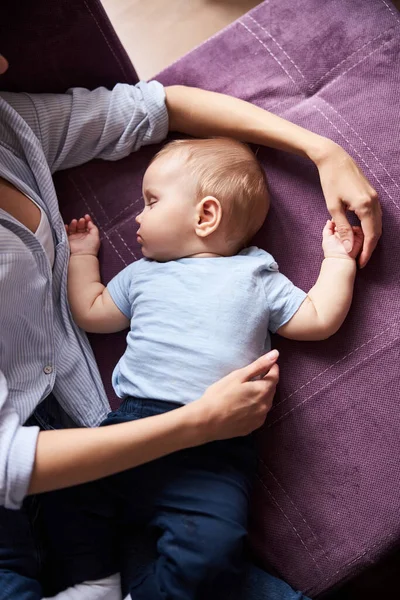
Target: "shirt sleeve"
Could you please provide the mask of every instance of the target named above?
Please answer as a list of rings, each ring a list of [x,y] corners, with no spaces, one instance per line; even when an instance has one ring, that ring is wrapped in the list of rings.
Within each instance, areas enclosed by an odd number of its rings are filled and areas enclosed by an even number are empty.
[[[119,273],[108,283],[107,287],[112,299],[118,308],[128,319],[132,319],[132,304],[130,298],[130,291],[132,283],[134,267],[135,263],[133,263]]]
[[[165,90],[159,82],[140,82],[134,86],[127,84],[117,84],[111,91],[103,87],[92,91],[82,88],[72,88],[64,94],[24,94],[1,92],[1,96],[19,113],[32,129],[40,141],[51,171],[62,170],[82,164],[94,158],[117,160],[140,148],[141,146],[160,142],[166,137],[168,130],[168,114],[165,101]]]
[[[293,284],[286,276],[279,272],[278,265],[273,261],[262,273],[263,286],[269,311],[269,329],[273,334],[282,326],[289,321],[299,308],[307,296],[305,292]]]
[[[34,464],[39,427],[29,427],[22,426],[18,415],[8,399],[8,392],[6,380],[4,375],[0,370],[0,506],[15,510],[20,508],[27,493]]]

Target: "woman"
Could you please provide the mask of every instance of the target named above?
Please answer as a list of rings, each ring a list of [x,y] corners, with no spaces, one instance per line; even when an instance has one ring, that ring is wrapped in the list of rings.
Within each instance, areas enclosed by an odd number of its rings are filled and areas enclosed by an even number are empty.
[[[80,164],[96,157],[115,161],[144,145],[161,141],[170,129],[194,136],[223,135],[308,156],[317,166],[328,207],[343,241],[352,247],[352,230],[346,218],[346,209],[354,210],[361,220],[365,238],[359,266],[365,266],[381,233],[381,215],[377,195],[349,155],[335,143],[238,99],[182,86],[163,87],[156,82],[132,86],[120,84],[112,90],[73,90],[64,95],[0,94],[0,540],[0,599],[42,599],[42,589],[38,582],[40,564],[35,551],[38,538],[30,532],[37,503],[31,496],[92,480],[133,467],[174,451],[216,439],[246,434],[261,425],[271,405],[278,376],[276,356],[268,355],[211,386],[197,402],[162,416],[105,428],[94,428],[107,414],[108,404],[91,349],[84,334],[71,321],[66,296],[68,245],[50,173]],[[0,56],[0,74],[7,69],[7,61]],[[266,375],[254,382],[255,375]]]

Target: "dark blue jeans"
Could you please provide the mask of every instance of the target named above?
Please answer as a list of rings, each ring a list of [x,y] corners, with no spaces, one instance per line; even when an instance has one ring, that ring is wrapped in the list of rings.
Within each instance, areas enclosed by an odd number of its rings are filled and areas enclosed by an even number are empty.
[[[47,592],[46,585],[40,584],[48,579],[44,570],[46,551],[46,546],[41,518],[42,513],[40,496],[34,496],[26,499],[21,510],[10,510],[0,507],[0,600],[40,600]],[[59,429],[74,425],[71,419],[62,409],[51,393],[37,408],[31,418],[27,421],[26,426],[38,426],[43,430]]]
[[[0,507],[0,600],[40,600],[44,594],[39,581],[41,574],[41,551],[34,531],[38,515],[38,504],[36,499],[28,499],[21,510],[15,511]]]
[[[124,583],[135,600],[154,600],[168,598],[183,600],[203,598],[207,600],[236,597],[243,570],[249,494],[255,466],[255,457],[251,437],[215,442],[182,451],[100,481],[45,495],[44,502],[44,513],[51,542],[51,555],[55,561],[53,572],[62,588],[87,580],[102,578],[118,570],[119,550],[129,546],[129,539],[139,528],[145,528],[156,538],[157,556],[138,577],[132,577]],[[103,425],[126,422],[162,413],[177,408],[178,404],[156,401],[130,399],[125,400],[119,410],[109,415]]]

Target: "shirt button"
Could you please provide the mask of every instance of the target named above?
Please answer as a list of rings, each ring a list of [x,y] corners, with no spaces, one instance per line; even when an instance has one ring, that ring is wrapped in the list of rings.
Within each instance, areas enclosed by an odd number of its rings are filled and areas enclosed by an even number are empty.
[[[51,374],[53,371],[53,367],[50,365],[46,365],[43,370],[46,375]]]

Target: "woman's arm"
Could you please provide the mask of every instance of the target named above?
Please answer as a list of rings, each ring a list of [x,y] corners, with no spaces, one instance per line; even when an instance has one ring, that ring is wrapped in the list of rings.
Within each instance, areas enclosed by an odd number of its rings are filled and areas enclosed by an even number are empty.
[[[345,150],[331,140],[296,125],[271,113],[244,101],[221,94],[183,86],[166,87],[166,97],[169,120],[169,129],[200,137],[215,135],[234,137],[250,143],[261,144],[307,157],[313,161],[317,166],[328,209],[335,223],[343,243],[348,242],[348,252],[352,249],[354,241],[353,233],[346,217],[346,210],[354,211],[360,219],[364,235],[364,246],[358,262],[362,268],[367,263],[380,237],[382,226],[381,211],[377,195],[354,161]]]
[[[67,487],[101,478],[131,468],[184,448],[200,445],[214,440],[246,435],[262,425],[271,406],[278,378],[277,351],[273,351],[244,368],[233,372],[208,388],[201,399],[186,406],[167,413],[127,423],[92,429],[78,429],[47,431],[39,433],[33,470],[28,493],[33,494]]]
[[[364,267],[373,251],[381,234],[381,212],[376,193],[348,153],[338,145],[324,137],[298,126],[247,102],[225,95],[184,86],[171,86],[164,89],[158,82],[141,82],[137,85],[117,84],[112,91],[102,88],[91,91],[80,88],[70,90],[65,94],[22,94],[1,92],[1,96],[22,116],[40,140],[46,159],[52,172],[81,164],[95,158],[117,160],[145,145],[159,142],[166,137],[168,129],[199,137],[222,135],[295,153],[310,158],[317,166],[328,209],[338,228],[342,241],[353,245],[353,234],[346,217],[346,210],[354,211],[360,219],[365,238],[359,264]]]

